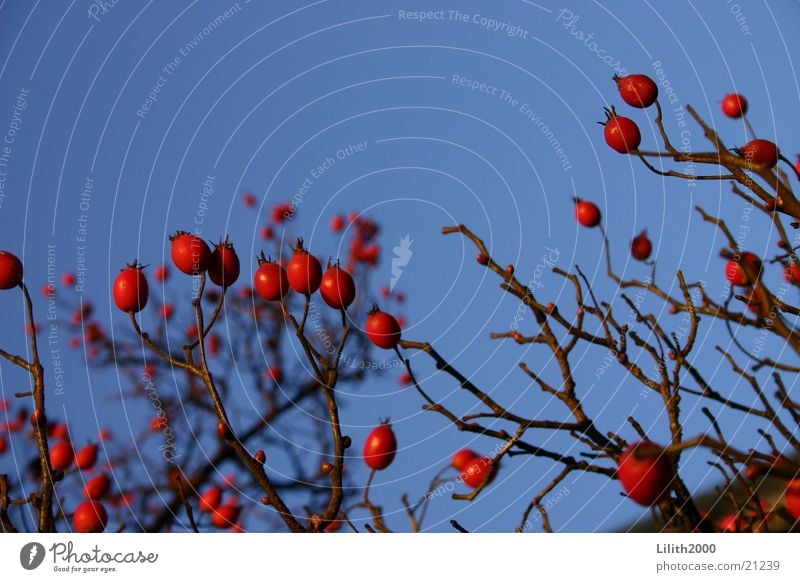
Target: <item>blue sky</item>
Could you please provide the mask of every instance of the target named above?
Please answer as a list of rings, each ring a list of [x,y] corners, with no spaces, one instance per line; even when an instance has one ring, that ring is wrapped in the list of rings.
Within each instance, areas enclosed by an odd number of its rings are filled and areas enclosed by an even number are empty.
[[[58,4],[6,1],[0,7],[0,134],[15,125],[0,207],[1,246],[22,256],[33,288],[45,281],[49,245],[54,245],[58,272],[77,269],[81,247],[75,236],[86,222],[85,297],[94,300],[103,320],[122,326],[127,322],[112,310],[107,290],[119,267],[134,257],[156,264],[169,254],[165,236],[196,221],[206,239],[229,233],[245,258],[256,253],[264,214],[274,202],[288,200],[308,180],[296,226],[313,248],[335,255],[327,220],[335,213],[359,208],[381,222],[384,253],[375,288],[390,282],[390,248],[409,235],[414,253],[398,284],[408,295],[409,338],[429,340],[486,389],[534,416],[561,413],[515,369],[520,360],[547,370],[544,352],[490,341],[489,332],[507,330],[517,306],[474,261],[475,250],[459,238],[440,235],[442,225],[465,223],[487,241],[498,260],[515,264],[522,278],[532,278],[544,254],[565,270],[579,263],[599,295],[611,299],[616,291],[604,276],[599,232],[578,229],[572,214],[572,196],[590,199],[601,205],[618,269],[643,278],[645,267],[627,261],[627,242],[646,226],[656,247],[659,283],[674,290],[676,268],[706,282],[713,297],[725,293],[720,237],[691,210],[696,203],[742,227],[743,208],[725,184],[663,180],[605,146],[599,124],[604,106],[617,105],[641,125],[644,148],[657,144],[652,111],[631,110],[623,105],[610,78],[619,69],[650,74],[660,81],[667,128],[678,142],[706,150],[702,132],[679,107],[691,103],[734,147],[747,141],[743,124],[722,117],[718,103],[727,92],[742,91],[751,103],[750,120],[760,136],[773,138],[788,155],[800,150],[793,124],[800,94],[794,62],[800,43],[793,33],[800,14],[798,3],[576,2],[569,5],[507,0],[500,2],[244,2],[120,2],[103,10],[85,0]],[[460,434],[435,415],[420,413],[421,400],[414,392],[398,390],[394,375],[374,375],[360,393],[349,396],[345,421],[358,444],[378,417],[392,416],[403,451],[378,482],[377,499],[391,509],[405,490],[414,494],[462,445],[488,452],[495,443]],[[496,483],[472,505],[441,500],[432,505],[428,525],[445,532],[454,513],[468,529],[499,531],[515,528],[527,501],[555,475],[552,463],[518,457],[505,464]],[[639,387],[613,368],[596,377],[605,353],[586,349],[576,367],[587,407],[607,429],[635,436],[622,424],[631,409],[663,439],[668,428],[653,396],[642,398]],[[569,531],[610,530],[646,513],[619,496],[618,485],[578,474],[564,483],[570,493],[552,509],[553,527]],[[82,362],[70,355],[65,362],[70,391],[59,401],[69,418],[95,425],[85,406],[101,385],[115,392],[116,375],[89,377]],[[2,294],[0,308],[9,325],[0,331],[2,346],[22,350],[17,296]],[[454,392],[453,382],[419,363],[432,391],[465,412],[475,403]],[[541,275],[540,300],[572,306],[572,291],[550,272]],[[763,222],[751,221],[743,246],[761,254],[775,246]],[[714,482],[699,454],[685,472],[692,488]],[[733,442],[754,443],[754,427],[729,414]],[[708,374],[740,391],[745,389],[710,357]],[[118,409],[97,399],[98,423],[120,421]],[[242,207],[241,193],[252,190],[264,208],[260,214]],[[703,350],[729,339],[711,325],[703,337]],[[2,388],[6,395],[21,378],[3,365]],[[696,409],[686,426],[689,434],[707,429]],[[575,446],[569,438],[543,435],[553,447]],[[251,278],[254,263],[244,260],[243,278]],[[203,184],[211,179],[214,195],[203,197]],[[428,20],[414,20],[414,11],[431,11]],[[661,305],[645,297],[645,305],[660,311]]]

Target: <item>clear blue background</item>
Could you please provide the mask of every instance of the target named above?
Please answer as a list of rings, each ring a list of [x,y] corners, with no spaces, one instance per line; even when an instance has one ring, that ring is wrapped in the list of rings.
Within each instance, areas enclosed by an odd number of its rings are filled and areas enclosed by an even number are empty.
[[[657,60],[680,104],[693,104],[733,147],[748,140],[742,123],[723,118],[718,103],[727,92],[742,91],[751,103],[750,119],[759,134],[776,140],[787,155],[800,150],[796,125],[799,96],[796,63],[800,6],[797,2],[575,2],[567,8],[580,18],[567,29],[561,4],[508,0],[500,2],[239,2],[237,11],[207,35],[201,31],[233,3],[121,1],[93,20],[88,0],[59,3],[11,1],[0,4],[0,134],[5,134],[20,88],[31,90],[11,156],[0,214],[0,246],[22,256],[41,318],[45,307],[37,291],[46,276],[47,244],[56,244],[57,271],[75,270],[80,197],[87,175],[95,180],[88,222],[87,293],[105,320],[122,329],[126,319],[112,311],[108,289],[119,267],[136,256],[151,264],[164,260],[166,234],[192,223],[206,175],[215,176],[215,192],[201,232],[208,239],[228,232],[246,258],[261,246],[257,233],[271,204],[291,198],[315,166],[347,145],[367,142],[367,150],[339,161],[315,182],[300,204],[297,228],[320,254],[336,254],[326,223],[335,212],[365,210],[381,224],[384,251],[375,289],[389,283],[391,249],[405,234],[413,238],[413,256],[398,285],[408,294],[406,338],[426,339],[499,400],[537,417],[562,418],[564,413],[515,368],[519,360],[557,380],[543,350],[489,341],[489,331],[507,331],[518,306],[474,260],[475,250],[459,238],[440,235],[442,225],[466,223],[484,238],[499,261],[515,264],[522,281],[533,278],[540,256],[556,248],[560,268],[581,264],[601,297],[613,299],[616,291],[605,277],[599,233],[575,225],[571,197],[595,200],[602,208],[617,268],[630,276],[645,277],[646,268],[627,261],[627,242],[646,226],[656,247],[659,284],[676,292],[674,273],[680,266],[691,280],[706,280],[711,297],[724,298],[723,262],[716,254],[725,242],[691,210],[697,203],[729,220],[735,233],[743,223],[742,205],[725,184],[663,180],[604,146],[601,108],[615,104],[641,124],[644,148],[657,147],[652,111],[632,110],[621,103],[611,78],[615,71],[575,35],[580,31],[631,72],[652,73]],[[421,413],[419,395],[397,387],[396,374],[376,375],[348,400],[343,420],[358,447],[378,417],[392,416],[402,448],[394,465],[378,477],[375,497],[388,511],[399,510],[401,493],[416,497],[454,450],[467,445],[487,454],[496,443],[457,432],[435,413]],[[448,532],[450,516],[473,530],[506,531],[517,527],[523,507],[559,470],[548,461],[519,457],[506,461],[496,482],[471,505],[439,498],[431,507],[428,527]],[[631,410],[660,440],[667,438],[667,424],[655,397],[612,367],[598,380],[604,352],[578,349],[574,359],[582,397],[601,428],[635,438],[625,419]],[[564,483],[569,495],[552,508],[552,526],[565,531],[612,530],[647,513],[619,496],[619,486],[601,477],[574,474]],[[119,407],[98,395],[117,393],[116,374],[87,375],[84,362],[73,353],[67,360],[67,395],[49,401],[64,410],[76,434],[127,422]],[[508,91],[540,116],[566,154],[570,168],[565,170],[545,134],[516,107],[494,96],[453,84],[455,74]],[[701,338],[704,368],[718,387],[752,398],[719,360],[712,346],[729,341],[721,329],[709,324]],[[475,402],[457,393],[450,378],[433,373],[426,360],[414,359],[430,392],[461,413],[478,410]],[[3,321],[0,343],[5,349],[24,351],[18,295],[5,293],[0,298]],[[559,277],[546,271],[536,296],[571,312],[575,296]],[[684,472],[691,488],[706,489],[717,480],[699,453],[687,455]],[[414,22],[398,18],[400,10],[452,10],[455,3],[470,21]],[[762,255],[776,247],[764,221],[753,219],[742,244]],[[755,426],[737,415],[723,415],[731,439],[745,446],[758,442]],[[527,39],[489,30],[471,20],[476,13],[523,28]],[[580,450],[569,437],[542,433],[531,440],[576,454]],[[689,437],[709,428],[691,400],[685,407]],[[2,364],[2,391],[6,398],[26,379]],[[687,141],[696,151],[709,148],[699,128],[686,117]],[[136,115],[161,74],[167,79],[144,118]],[[240,193],[251,189],[263,205],[260,214],[243,208]],[[200,39],[171,74],[161,72],[193,38]],[[679,117],[666,106],[665,126],[680,144]],[[389,524],[404,529],[403,515],[389,515]],[[527,313],[520,330],[536,331]],[[644,304],[659,313],[661,304],[646,297]],[[245,260],[244,277],[250,278],[253,264]],[[88,407],[91,386],[98,408]]]

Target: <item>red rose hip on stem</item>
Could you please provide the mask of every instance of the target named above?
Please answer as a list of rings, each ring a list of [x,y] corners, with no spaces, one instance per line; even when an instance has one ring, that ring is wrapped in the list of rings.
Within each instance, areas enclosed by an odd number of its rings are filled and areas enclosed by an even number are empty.
[[[601,222],[601,213],[598,207],[593,203],[588,201],[577,199],[575,205],[575,216],[580,224],[586,227],[595,227]]]
[[[624,77],[614,76],[614,80],[617,84],[618,89],[622,98],[628,105],[639,108],[644,108],[648,107],[654,103],[658,96],[658,88],[654,81],[648,76],[641,74],[632,74]]]
[[[104,531],[108,521],[108,514],[103,504],[93,500],[88,500],[78,505],[73,514],[73,522],[74,530],[78,533],[100,533]]]
[[[289,289],[289,284],[286,271],[280,264],[266,258],[263,253],[258,261],[259,266],[254,276],[254,287],[259,296],[269,301],[278,301],[288,293]]]
[[[475,452],[470,449],[461,449],[455,453],[452,457],[452,465],[455,469],[459,471],[463,471],[466,467],[469,462],[470,461],[478,456]]]
[[[71,466],[74,459],[74,454],[71,443],[68,441],[62,441],[57,443],[50,448],[50,463],[53,469],[65,471]]]
[[[215,508],[211,514],[211,521],[214,526],[220,528],[228,528],[235,524],[241,511],[241,506],[239,505],[234,500],[226,504]]]
[[[219,243],[211,255],[208,266],[208,274],[212,282],[218,286],[227,287],[234,284],[238,278],[240,273],[240,264],[239,259],[232,244],[226,239]]]
[[[646,229],[631,241],[631,253],[634,259],[641,261],[646,261],[650,256],[652,252],[652,243],[647,235]]]
[[[352,276],[346,271],[340,268],[339,264],[329,265],[321,280],[320,293],[327,304],[334,309],[345,309],[355,300],[356,292],[355,284]]]
[[[119,309],[125,312],[137,313],[146,306],[149,295],[149,291],[148,284],[141,267],[136,261],[120,271],[114,283],[113,290],[113,295],[115,303]]]
[[[366,327],[365,331],[368,338],[374,345],[384,349],[394,349],[398,344],[401,338],[401,328],[396,318],[390,314],[381,311],[375,306],[367,315]]]
[[[199,499],[198,504],[200,511],[210,513],[220,505],[222,497],[222,490],[217,486],[212,486],[206,490]]]
[[[758,256],[750,252],[743,252],[740,257],[739,261],[731,260],[726,264],[726,278],[734,285],[741,286],[745,286],[752,283],[741,265],[742,262],[746,263],[751,270],[755,272],[756,276],[760,273],[761,267],[761,262]]]
[[[13,254],[7,251],[0,251],[0,290],[8,290],[17,286],[21,283],[23,276],[23,266],[20,260]]]
[[[605,126],[604,133],[604,137],[606,142],[611,148],[620,153],[629,153],[630,151],[637,150],[641,141],[641,135],[638,127],[634,121],[628,118],[617,115],[615,111],[612,109],[606,111],[607,121],[602,124]]]
[[[620,457],[617,472],[618,477],[625,491],[632,500],[641,505],[650,506],[655,504],[667,495],[675,475],[674,469],[670,459],[658,445],[648,441],[639,441],[631,444]]]
[[[98,500],[106,496],[110,488],[110,479],[107,473],[104,472],[86,482],[84,489],[84,494],[87,499]]]
[[[776,165],[780,155],[776,144],[768,140],[762,139],[756,139],[750,141],[738,150],[739,155],[751,163],[770,168]]]
[[[791,264],[785,267],[784,275],[784,279],[788,282],[796,285],[800,284],[800,264],[793,262]]]
[[[365,462],[370,469],[377,470],[382,470],[388,467],[394,459],[397,448],[397,443],[396,438],[391,426],[388,422],[384,422],[371,431],[366,440],[364,445],[363,452]]]
[[[77,451],[75,455],[75,465],[80,470],[89,470],[93,468],[98,458],[98,447],[94,444],[90,444]]]
[[[211,256],[211,252],[203,239],[197,236],[184,231],[179,231],[170,237],[171,245],[171,256],[174,264],[180,271],[188,275],[198,275],[207,269]]]
[[[726,96],[721,103],[722,110],[725,115],[731,118],[738,118],[747,113],[748,104],[744,96],[736,93],[726,95]]]
[[[494,478],[496,466],[493,460],[488,457],[474,457],[466,462],[461,472],[461,478],[466,485],[473,488],[479,487],[487,478],[489,483]]]
[[[320,262],[303,247],[303,239],[298,239],[293,255],[287,266],[287,276],[289,284],[296,292],[308,295],[312,294],[320,287],[322,276],[322,270]]]

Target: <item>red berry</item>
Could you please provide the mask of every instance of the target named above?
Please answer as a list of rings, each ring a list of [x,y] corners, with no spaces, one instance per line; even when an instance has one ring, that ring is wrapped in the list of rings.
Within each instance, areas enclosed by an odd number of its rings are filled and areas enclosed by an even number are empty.
[[[104,531],[108,521],[108,515],[106,510],[102,503],[92,500],[87,500],[76,507],[73,516],[73,524],[74,528],[77,533],[100,533]]]
[[[155,432],[161,431],[167,426],[168,422],[166,418],[161,416],[156,416],[151,419],[150,424],[150,429]]]
[[[0,455],[4,453],[7,449],[8,446],[7,441],[4,436],[0,435]]]
[[[473,488],[478,488],[487,478],[490,483],[496,474],[496,466],[493,460],[487,457],[475,457],[466,462],[461,473],[461,478],[466,485]]]
[[[740,257],[740,261],[730,260],[726,265],[726,278],[734,285],[741,286],[745,286],[752,283],[739,263],[743,262],[747,263],[757,276],[761,269],[761,262],[757,255],[750,252],[743,252]]]
[[[785,280],[788,282],[796,285],[800,284],[800,264],[793,262],[791,264],[785,267],[784,276]]]
[[[274,233],[273,229],[269,226],[263,226],[260,232],[261,239],[262,238],[265,240],[269,240],[273,238],[274,234]]]
[[[90,444],[78,450],[75,456],[75,465],[80,470],[89,470],[93,468],[98,458],[98,447],[94,444]]]
[[[368,339],[377,346],[386,349],[394,349],[398,344],[401,338],[401,328],[397,320],[391,315],[381,311],[376,306],[368,313],[365,329]]]
[[[397,443],[396,438],[391,426],[388,422],[384,422],[370,432],[364,444],[363,453],[365,461],[368,467],[374,470],[382,470],[388,467],[394,459],[397,449]]]
[[[452,458],[452,466],[460,472],[464,470],[469,462],[478,456],[475,452],[470,449],[461,449],[454,454]]]
[[[154,269],[154,277],[157,282],[162,282],[168,279],[169,273],[169,268],[165,265],[160,265]]]
[[[212,254],[208,266],[208,274],[212,282],[218,286],[227,287],[233,285],[239,277],[240,271],[240,262],[233,246],[227,239],[218,244]]]
[[[638,504],[648,506],[654,505],[669,493],[669,488],[675,476],[675,472],[671,461],[660,446],[648,441],[640,441],[632,444],[624,451],[620,458],[617,473],[620,482],[630,498]]]
[[[617,115],[613,110],[607,113],[608,120],[605,123],[604,135],[606,143],[613,149],[620,153],[629,153],[630,151],[637,150],[641,141],[641,135],[638,127],[634,121],[628,118]]]
[[[634,259],[641,261],[646,261],[650,256],[652,252],[652,243],[647,235],[646,230],[645,230],[634,238],[631,244],[631,253]]]
[[[220,505],[222,497],[222,490],[217,486],[212,486],[206,490],[199,499],[198,504],[200,511],[210,513]]]
[[[148,284],[141,267],[135,262],[121,270],[114,283],[113,290],[113,295],[115,303],[121,311],[134,313],[138,312],[146,306],[149,295],[149,291]]]
[[[211,257],[211,253],[205,242],[199,237],[184,231],[179,231],[170,237],[171,243],[171,256],[174,264],[180,271],[188,275],[198,275],[207,269]]]
[[[74,458],[74,454],[71,443],[67,441],[62,441],[57,443],[50,448],[50,463],[53,469],[65,471],[71,466]]]
[[[796,520],[800,520],[800,478],[795,478],[788,483],[784,496],[785,503],[788,511]]]
[[[225,505],[215,508],[211,515],[211,521],[214,526],[220,528],[227,528],[233,526],[236,522],[241,511],[241,507],[234,500]]]
[[[740,533],[746,526],[746,522],[738,516],[734,514],[730,514],[721,518],[718,523],[718,528],[721,533]]]
[[[220,336],[215,333],[211,333],[207,338],[207,349],[211,356],[216,356],[219,354],[221,342]]]
[[[782,455],[772,456],[772,461],[768,463],[758,460],[749,462],[744,471],[744,475],[747,479],[754,480],[770,472],[772,468],[776,467],[788,470],[791,468],[791,461]]]
[[[738,118],[747,113],[748,104],[744,96],[736,93],[726,95],[721,104],[723,113],[727,116],[733,118]]]
[[[46,424],[46,417],[43,409],[38,408],[33,411],[30,417],[30,423],[34,428],[39,427],[44,427]]]
[[[738,149],[738,154],[746,160],[754,164],[765,166],[769,168],[773,167],[777,164],[779,156],[779,151],[775,143],[764,139],[756,139],[749,142],[742,147]]]
[[[292,217],[293,213],[293,209],[291,203],[286,202],[277,204],[272,208],[271,215],[272,221],[276,223],[280,223],[284,222]]]
[[[282,266],[275,262],[264,258],[262,253],[262,257],[259,261],[259,267],[254,276],[254,286],[257,293],[263,298],[270,301],[278,301],[288,293],[289,289],[289,285],[286,271]]]
[[[123,504],[129,506],[133,503],[134,499],[134,493],[130,491],[122,492],[111,502],[118,505]]]
[[[61,279],[62,284],[67,287],[71,287],[75,285],[76,281],[76,277],[74,273],[70,272],[66,272],[62,274]]]
[[[282,377],[282,373],[281,368],[277,365],[273,365],[268,368],[266,372],[266,377],[275,382],[280,382]]]
[[[7,251],[0,251],[0,290],[8,290],[17,286],[21,283],[23,276],[23,266],[20,260],[13,254]]]
[[[576,218],[581,225],[588,227],[595,227],[601,222],[601,213],[597,205],[591,202],[582,200],[577,200],[575,207],[575,214]]]
[[[172,304],[166,303],[161,306],[160,310],[162,317],[166,320],[170,320],[174,313],[174,308]]]
[[[252,193],[248,192],[244,194],[243,198],[243,202],[246,207],[251,207],[255,206],[256,202],[256,198]]]
[[[322,270],[320,262],[304,248],[302,239],[298,239],[294,253],[287,266],[287,276],[289,284],[296,292],[308,295],[312,294],[320,287],[322,276]]]
[[[641,74],[633,74],[623,77],[615,76],[613,81],[616,81],[621,97],[628,105],[639,108],[644,108],[648,107],[654,103],[658,96],[658,88],[654,81],[648,76]]]
[[[342,231],[345,225],[345,218],[341,215],[335,215],[330,222],[330,228],[334,233],[338,233]]]
[[[339,267],[338,263],[334,265],[329,265],[321,280],[320,293],[324,301],[331,307],[335,309],[345,309],[355,300],[356,292],[355,283],[352,276],[347,272]]]
[[[107,473],[103,472],[97,476],[87,481],[84,487],[84,494],[87,499],[94,500],[99,500],[106,496],[110,488],[110,479]]]

